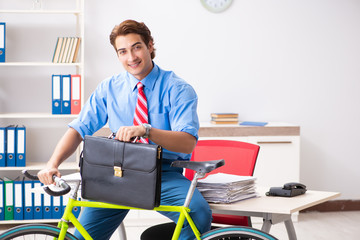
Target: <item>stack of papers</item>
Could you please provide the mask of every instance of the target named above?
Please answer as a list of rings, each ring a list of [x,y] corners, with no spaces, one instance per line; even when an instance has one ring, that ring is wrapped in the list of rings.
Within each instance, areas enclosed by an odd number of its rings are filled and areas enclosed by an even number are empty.
[[[251,176],[241,176],[229,174],[221,173],[210,175],[205,178],[198,181],[197,187],[207,201],[211,203],[230,203],[250,198],[257,197],[258,195],[255,190],[255,182],[256,178]]]

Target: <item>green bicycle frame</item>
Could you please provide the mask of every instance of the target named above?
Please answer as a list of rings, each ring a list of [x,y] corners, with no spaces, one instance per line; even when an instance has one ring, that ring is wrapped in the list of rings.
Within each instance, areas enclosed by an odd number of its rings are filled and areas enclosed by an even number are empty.
[[[118,209],[141,210],[145,209],[123,206],[119,205],[100,202],[84,201],[75,200],[70,198],[66,207],[63,215],[61,220],[58,224],[58,226],[61,230],[58,240],[64,240],[65,236],[68,229],[68,222],[71,222],[74,226],[86,240],[93,240],[93,239],[77,219],[72,212],[73,207],[84,207],[103,208]],[[193,232],[196,237],[196,239],[200,240],[200,233],[194,223],[189,214],[190,210],[188,207],[182,206],[165,206],[161,205],[158,207],[156,207],[152,210],[156,211],[175,212],[179,212],[179,218],[173,235],[171,240],[178,240],[182,227],[186,218]]]

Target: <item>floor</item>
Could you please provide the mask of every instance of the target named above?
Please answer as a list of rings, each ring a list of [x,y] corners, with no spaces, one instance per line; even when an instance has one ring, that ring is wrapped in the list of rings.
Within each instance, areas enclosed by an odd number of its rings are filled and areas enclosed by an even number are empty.
[[[310,240],[314,239],[318,240],[353,239],[360,239],[360,229],[359,225],[360,221],[360,211],[349,211],[345,212],[328,212],[324,213],[316,212],[300,213],[297,222],[293,222],[296,232],[298,240]],[[140,222],[137,220],[132,219],[128,220],[125,220],[126,231],[128,240],[139,240],[142,232],[148,227],[156,224],[153,220],[149,219]],[[270,233],[281,240],[288,239],[284,224],[279,223],[271,227]],[[253,224],[253,227],[261,228],[261,224],[258,219],[254,219],[253,222],[258,222]],[[0,225],[0,233],[11,226],[5,225]],[[116,232],[110,240],[119,240],[118,234]]]
[[[352,239],[360,239],[360,211],[348,211],[346,212],[328,212],[324,213],[316,212],[300,213],[297,222],[294,222],[294,225],[298,240],[310,240],[314,239],[319,240]],[[129,221],[125,223],[128,240],[135,240],[140,239],[140,235],[149,225],[145,222],[143,226],[135,226],[133,222]],[[288,239],[285,227],[285,225],[280,223],[272,226],[270,233],[271,234],[281,240]],[[261,223],[256,223],[252,226],[256,228],[261,228]],[[111,240],[118,240],[119,238],[115,233]],[[256,220],[252,222],[260,222]]]

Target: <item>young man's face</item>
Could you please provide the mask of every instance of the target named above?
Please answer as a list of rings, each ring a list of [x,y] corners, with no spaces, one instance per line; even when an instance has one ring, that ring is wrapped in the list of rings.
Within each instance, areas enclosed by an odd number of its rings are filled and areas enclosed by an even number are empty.
[[[153,66],[152,63],[151,54],[153,51],[153,45],[150,41],[149,46],[146,46],[142,39],[140,35],[132,33],[122,36],[118,36],[115,40],[115,44],[117,51],[118,57],[120,61],[125,69],[127,71],[139,80],[144,79],[151,71]]]

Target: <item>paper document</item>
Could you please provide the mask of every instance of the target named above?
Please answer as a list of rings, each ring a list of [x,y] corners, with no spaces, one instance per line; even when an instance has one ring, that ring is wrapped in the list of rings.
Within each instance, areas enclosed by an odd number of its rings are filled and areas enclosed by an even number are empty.
[[[256,192],[255,184],[256,178],[251,176],[243,176],[228,174],[220,173],[210,175],[207,177],[198,181],[198,185],[197,187],[207,201],[213,203],[230,203],[250,198],[257,197],[258,195]]]

